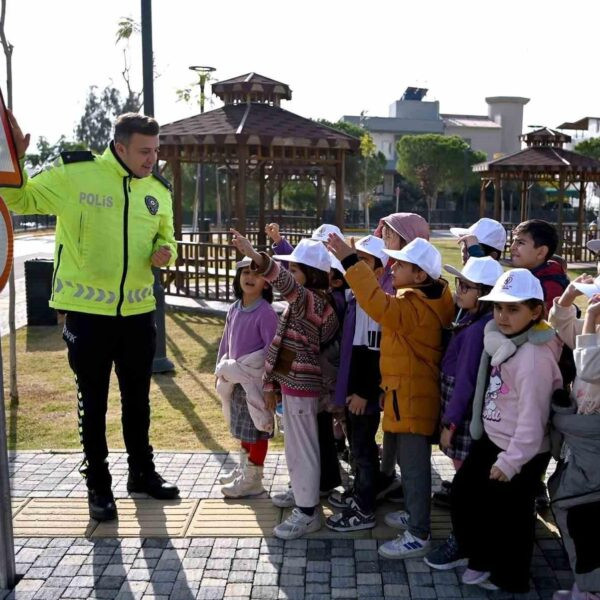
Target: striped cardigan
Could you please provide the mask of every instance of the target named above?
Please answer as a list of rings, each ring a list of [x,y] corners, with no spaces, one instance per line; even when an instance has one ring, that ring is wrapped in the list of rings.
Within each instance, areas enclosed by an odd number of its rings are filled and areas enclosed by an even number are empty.
[[[320,361],[321,346],[334,338],[339,326],[337,318],[332,306],[325,296],[299,285],[289,272],[266,254],[261,253],[268,261],[260,270],[267,281],[282,294],[288,305],[279,322],[275,336],[267,352],[265,368],[264,391],[272,391],[276,388],[275,381],[283,388],[287,388],[299,395],[318,396],[322,394],[322,375]],[[287,374],[273,372],[282,348],[294,357]]]

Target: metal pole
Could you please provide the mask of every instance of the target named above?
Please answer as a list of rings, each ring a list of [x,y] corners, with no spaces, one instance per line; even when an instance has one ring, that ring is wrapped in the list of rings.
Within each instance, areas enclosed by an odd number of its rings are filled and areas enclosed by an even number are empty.
[[[151,0],[141,0],[142,55],[143,65],[143,83],[144,115],[154,117],[153,68],[152,32]],[[160,279],[160,269],[153,268],[154,280],[153,290],[156,302],[156,310],[155,317],[157,333],[155,354],[153,362],[153,374],[174,371],[174,364],[166,357],[166,343],[165,310],[164,291]]]
[[[3,375],[1,347],[0,349],[0,510],[0,589],[12,589],[16,583],[16,569],[14,551],[11,498],[8,461],[8,449],[6,433],[6,428]]]

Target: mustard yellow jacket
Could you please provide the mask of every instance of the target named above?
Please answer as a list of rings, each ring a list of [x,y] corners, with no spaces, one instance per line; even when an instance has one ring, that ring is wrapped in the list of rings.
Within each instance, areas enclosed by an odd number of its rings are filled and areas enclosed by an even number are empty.
[[[454,314],[454,302],[447,283],[440,279],[426,293],[421,289],[404,288],[397,291],[396,296],[386,294],[380,287],[374,274],[365,263],[359,262],[347,270],[345,277],[352,289],[360,306],[376,321],[381,324],[382,330],[380,368],[382,379],[382,388],[385,394],[383,428],[385,432],[431,435],[437,426],[440,404],[439,365],[442,355],[442,328],[449,326]]]

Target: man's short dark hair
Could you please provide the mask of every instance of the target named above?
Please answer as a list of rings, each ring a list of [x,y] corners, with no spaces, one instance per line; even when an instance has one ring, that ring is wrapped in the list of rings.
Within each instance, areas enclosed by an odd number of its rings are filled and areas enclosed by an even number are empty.
[[[524,234],[529,234],[532,238],[534,243],[534,247],[539,247],[543,245],[547,246],[548,250],[545,260],[547,260],[555,254],[558,243],[558,234],[556,228],[548,222],[540,219],[533,219],[520,223],[513,231],[513,235]]]
[[[155,136],[159,134],[159,124],[154,118],[131,112],[122,114],[118,117],[115,125],[114,140],[124,145],[128,144],[132,135],[136,133],[149,136]]]

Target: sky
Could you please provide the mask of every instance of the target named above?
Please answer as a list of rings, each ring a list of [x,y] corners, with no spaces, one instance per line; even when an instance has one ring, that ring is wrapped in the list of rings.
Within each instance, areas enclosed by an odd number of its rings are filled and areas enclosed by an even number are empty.
[[[587,0],[372,0],[366,3],[352,0],[219,0],[153,0],[153,38],[156,70],[155,91],[155,113],[159,123],[167,123],[198,112],[197,106],[177,102],[176,89],[189,87],[196,79],[188,65],[213,65],[217,81],[253,71],[291,85],[293,100],[283,103],[286,109],[306,117],[336,120],[342,116],[366,111],[369,116],[388,116],[388,107],[409,85],[430,88],[426,99],[439,100],[441,113],[487,114],[486,96],[503,95],[525,96],[532,99],[525,108],[524,125],[556,126],[562,122],[600,114],[600,80],[597,76],[597,24],[600,18],[600,2]],[[120,17],[140,18],[140,0],[8,0],[5,32],[13,46],[14,112],[25,131],[55,141],[62,133],[71,139],[91,85],[124,87],[121,76],[123,61],[122,49],[115,45],[115,34]],[[138,35],[129,45],[133,86],[141,89],[141,40]],[[6,92],[6,65],[0,58],[0,87]],[[216,97],[213,109],[221,105]]]

